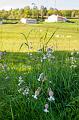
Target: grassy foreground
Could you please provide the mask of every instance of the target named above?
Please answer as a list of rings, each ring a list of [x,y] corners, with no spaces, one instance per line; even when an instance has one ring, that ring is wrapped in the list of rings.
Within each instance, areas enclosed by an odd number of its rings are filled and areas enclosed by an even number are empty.
[[[48,23],[50,24],[44,23],[40,23],[42,24],[33,25],[15,24],[17,25],[6,24],[0,25],[0,51],[2,51],[6,50],[5,54],[0,53],[0,120],[79,120],[79,39],[78,41],[79,35],[79,28],[78,24],[74,23],[75,24],[69,23]],[[41,50],[37,50],[43,48],[41,52]],[[56,33],[53,35],[54,31]],[[50,47],[51,49],[46,49]],[[72,52],[69,51],[74,51]]]
[[[6,24],[0,25],[0,50],[4,51],[5,50],[9,52],[19,52],[19,48],[21,45],[21,44],[26,42],[26,40],[24,36],[23,37],[22,33],[27,37],[28,35],[28,44],[30,44],[31,43],[33,47],[32,51],[37,51],[37,49],[42,48],[42,47],[48,40],[54,32],[55,32],[54,36],[53,36],[48,44],[48,47],[52,47],[53,45],[55,51],[56,50],[75,50],[73,49],[78,50],[79,48],[79,27],[78,23],[43,23],[34,25],[22,24]],[[27,47],[24,45],[20,51],[21,52],[25,52],[27,51]]]
[[[59,52],[31,53],[6,53],[6,55],[3,55],[0,61],[0,120],[78,120],[79,118],[79,52],[69,53],[71,52],[66,52],[62,51],[64,52]],[[48,106],[47,108],[48,112],[45,112],[45,105],[49,105]],[[49,100],[50,96],[54,99]],[[35,95],[37,96],[35,98],[34,94]],[[51,94],[48,93],[50,92]]]

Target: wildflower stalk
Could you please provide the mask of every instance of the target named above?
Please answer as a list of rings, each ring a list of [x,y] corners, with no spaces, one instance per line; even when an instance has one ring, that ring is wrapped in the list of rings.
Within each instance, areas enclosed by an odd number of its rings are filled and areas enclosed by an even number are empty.
[[[14,117],[12,108],[11,101],[10,102],[10,106],[11,112],[12,120],[14,120]]]

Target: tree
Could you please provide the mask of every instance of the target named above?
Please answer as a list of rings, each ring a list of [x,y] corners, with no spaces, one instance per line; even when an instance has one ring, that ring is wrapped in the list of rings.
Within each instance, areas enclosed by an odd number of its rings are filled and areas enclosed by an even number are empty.
[[[1,13],[1,18],[7,19],[9,15],[8,11],[4,10],[2,10]]]
[[[62,15],[61,11],[57,9],[50,8],[48,11],[48,15],[56,14],[57,15]]]
[[[62,15],[66,17],[71,17],[72,10],[62,10]]]
[[[45,18],[43,17],[47,15],[47,8],[43,6],[41,6],[40,11],[41,19]]]
[[[25,6],[27,7],[24,7],[24,17],[28,17],[26,18],[30,17],[32,13],[31,14],[31,10],[29,6]]]
[[[19,11],[19,18],[23,18],[24,16],[24,9],[22,7]]]
[[[37,7],[38,6],[34,6],[32,10],[32,18],[37,18],[38,20],[39,15],[39,11]]]

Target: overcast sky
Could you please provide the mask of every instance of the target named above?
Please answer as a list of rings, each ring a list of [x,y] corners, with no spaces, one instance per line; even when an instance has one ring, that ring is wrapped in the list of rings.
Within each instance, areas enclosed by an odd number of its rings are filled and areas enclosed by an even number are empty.
[[[56,7],[58,9],[79,9],[79,0],[0,0],[0,9],[4,9],[17,8],[23,8],[23,7],[28,5],[32,6],[32,3],[35,3],[35,5],[39,6],[43,5],[49,8],[50,7],[54,7],[52,8]]]

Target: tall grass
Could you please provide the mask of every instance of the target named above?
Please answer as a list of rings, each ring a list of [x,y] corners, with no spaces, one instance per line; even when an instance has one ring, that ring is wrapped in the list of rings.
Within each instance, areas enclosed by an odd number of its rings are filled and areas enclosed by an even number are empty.
[[[47,38],[48,32],[49,32],[48,29],[46,31],[44,35],[40,37],[39,42],[41,48],[40,49],[44,52],[46,51],[47,46],[50,42],[51,40],[54,36],[58,29],[57,27],[56,30],[52,33],[48,39]],[[20,45],[19,52],[23,46],[26,45],[26,49],[27,47],[29,52],[30,47],[29,42],[28,40],[30,35],[33,30],[34,29],[30,30],[27,35],[27,36],[23,33],[21,33],[24,37],[26,41],[27,42],[24,42]],[[42,43],[43,40],[44,43]],[[38,32],[38,31],[37,30],[37,32]],[[41,46],[42,46],[43,47],[41,47]],[[46,39],[47,39],[47,40],[46,40]]]
[[[45,59],[41,62],[42,57],[43,59],[44,53],[32,53],[31,57],[29,54],[25,53],[7,53],[5,57],[4,55],[0,61],[1,62],[0,66],[0,90],[1,88],[0,95],[0,119],[2,120],[6,119],[11,120],[9,119],[16,120],[33,120],[31,119],[37,120],[41,119],[42,120],[69,120],[75,120],[79,119],[79,94],[78,96],[79,90],[79,55],[75,52],[73,56],[68,52],[54,52],[50,54],[55,57],[54,58],[50,57],[46,59]],[[54,95],[55,101],[48,101],[48,96],[49,98],[48,92],[48,88],[51,88],[54,93]],[[26,87],[27,85],[29,89],[29,93],[27,96],[23,95],[23,91],[19,92],[18,93],[19,87]],[[37,97],[39,99],[35,99],[31,96],[34,95],[38,87],[42,88],[40,93]],[[42,72],[46,78],[46,79],[43,83],[38,81],[39,76]],[[71,67],[71,63],[72,63],[71,57],[74,57],[76,61],[76,67]],[[24,82],[22,86],[18,86],[19,82],[19,78],[21,75]],[[44,112],[44,107],[47,102],[49,106],[48,108],[49,112],[47,113]]]

